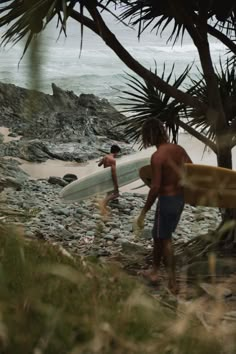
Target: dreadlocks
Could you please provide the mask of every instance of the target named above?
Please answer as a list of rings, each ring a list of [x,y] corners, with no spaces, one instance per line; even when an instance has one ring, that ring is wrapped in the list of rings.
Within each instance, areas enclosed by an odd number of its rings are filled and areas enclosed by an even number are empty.
[[[168,142],[168,136],[164,127],[162,123],[159,119],[153,118],[151,118],[142,124],[142,138],[143,144],[145,148],[152,146],[156,146],[162,143]]]

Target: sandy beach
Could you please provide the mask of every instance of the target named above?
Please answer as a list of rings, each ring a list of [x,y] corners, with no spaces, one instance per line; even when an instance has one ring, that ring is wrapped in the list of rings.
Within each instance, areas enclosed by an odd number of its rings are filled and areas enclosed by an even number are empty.
[[[33,178],[37,179],[42,178],[46,178],[53,176],[63,177],[67,173],[72,173],[78,176],[78,178],[97,172],[101,170],[97,165],[97,160],[92,160],[86,163],[79,163],[67,161],[55,160],[48,160],[43,163],[35,163],[19,160],[22,163],[21,168]],[[194,163],[217,166],[216,156],[211,149],[207,148],[199,141],[195,138],[190,136],[189,134],[181,133],[179,137],[179,144],[184,147],[190,156]],[[151,156],[155,148],[150,148],[135,152],[135,154],[123,156],[116,161],[120,163],[131,160]],[[141,181],[137,181],[121,188],[121,192],[132,192],[133,189],[141,185]],[[236,148],[233,149],[233,168],[236,169]],[[145,188],[141,188],[137,190],[140,193],[144,193],[148,190]]]

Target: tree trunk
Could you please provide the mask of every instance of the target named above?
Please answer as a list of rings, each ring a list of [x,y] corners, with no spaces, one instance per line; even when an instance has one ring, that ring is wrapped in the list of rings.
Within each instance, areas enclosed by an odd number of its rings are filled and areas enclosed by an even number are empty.
[[[224,209],[222,213],[222,221],[220,225],[219,226],[218,231],[220,235],[219,242],[219,247],[221,251],[226,251],[235,252],[236,250],[236,209]]]
[[[203,71],[207,86],[208,96],[208,107],[207,118],[212,127],[215,132],[216,138],[216,150],[218,167],[222,167],[232,169],[232,142],[229,136],[229,128],[223,106],[221,97],[218,86],[217,80],[212,62],[208,39],[207,36],[207,16],[204,22],[204,15],[203,19],[198,28],[194,28],[190,23],[188,30],[198,50]],[[220,234],[219,247],[226,247],[231,250],[235,248],[236,242],[236,209],[224,209],[221,211],[222,217],[222,221],[218,229]]]
[[[190,107],[201,109],[202,113],[207,115],[211,122],[216,134],[216,145],[212,144],[211,148],[216,152],[218,165],[219,166],[232,169],[232,165],[231,146],[225,144],[230,141],[227,138],[228,127],[227,122],[218,86],[216,77],[212,63],[207,35],[207,17],[205,23],[200,23],[198,28],[194,26],[190,23],[188,18],[186,18],[186,25],[190,24],[188,30],[198,50],[208,90],[208,95],[209,103],[208,107],[197,99],[170,85],[149,70],[144,67],[129,54],[105,24],[100,14],[94,6],[86,6],[93,19],[93,21],[84,16],[79,15],[75,10],[71,10],[70,16],[76,20],[89,28],[102,38],[107,45],[112,49],[123,62],[128,67],[134,72],[157,88],[161,91],[168,94],[172,97]],[[236,220],[236,209],[223,210],[222,216],[224,224],[230,220]],[[221,240],[224,244],[226,240],[232,243],[236,238],[236,228],[223,234]],[[198,136],[197,138],[204,142],[204,137]]]
[[[220,238],[219,245],[220,249],[229,250],[231,251],[236,249],[236,208],[234,209],[223,209],[221,210],[222,220],[221,224],[219,226],[218,230],[220,234]],[[227,147],[222,147],[224,148],[219,149],[217,156],[218,164],[220,166],[226,168],[232,169],[232,155],[231,148]]]
[[[217,160],[218,166],[230,169],[232,169],[232,154],[231,147],[229,146],[226,146],[219,148],[217,152]]]

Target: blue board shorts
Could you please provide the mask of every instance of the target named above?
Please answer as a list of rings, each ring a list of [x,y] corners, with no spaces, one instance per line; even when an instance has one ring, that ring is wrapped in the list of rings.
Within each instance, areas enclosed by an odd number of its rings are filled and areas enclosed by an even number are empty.
[[[184,206],[184,196],[181,194],[173,196],[160,196],[158,200],[155,216],[154,224],[152,232],[153,238],[154,240],[163,239],[170,239],[177,226],[181,216]]]

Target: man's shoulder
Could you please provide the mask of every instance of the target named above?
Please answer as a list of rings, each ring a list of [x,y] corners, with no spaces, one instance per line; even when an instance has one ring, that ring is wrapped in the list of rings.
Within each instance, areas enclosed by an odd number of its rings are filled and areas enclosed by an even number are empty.
[[[183,146],[182,146],[178,144],[173,143],[169,143],[166,147],[166,150],[169,150],[173,152],[181,152],[186,153],[186,151]]]
[[[151,157],[151,163],[160,163],[166,155],[166,154],[164,150],[158,150],[154,152]]]
[[[186,154],[186,150],[181,146],[177,144],[171,143],[167,143],[169,144],[163,144],[158,150],[153,153],[152,158],[154,160],[164,160],[169,157],[175,155]]]
[[[114,157],[108,154],[108,155],[105,156],[105,160],[107,164],[108,162],[111,166],[112,165],[116,164],[116,161]]]

